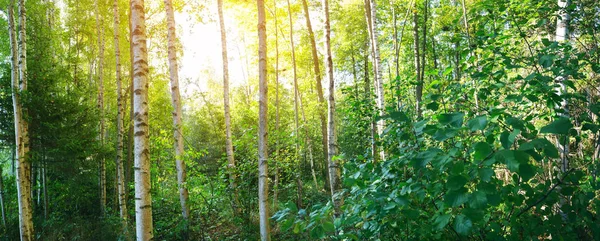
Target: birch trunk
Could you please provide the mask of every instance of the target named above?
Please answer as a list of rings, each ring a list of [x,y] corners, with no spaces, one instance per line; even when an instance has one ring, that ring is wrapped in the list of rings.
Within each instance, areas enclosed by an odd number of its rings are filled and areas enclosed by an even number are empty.
[[[223,67],[223,83],[224,115],[226,130],[226,150],[228,165],[230,183],[230,187],[233,192],[233,196],[234,212],[239,213],[240,211],[235,171],[236,166],[232,141],[231,125],[230,106],[229,81],[229,71],[227,43],[225,21],[224,23],[223,4],[223,0],[217,0],[218,6],[219,23],[221,31],[221,35]]]
[[[42,182],[43,194],[44,203],[43,204],[44,216],[45,220],[47,220],[49,211],[48,208],[48,202],[49,204],[47,189],[47,165],[44,161],[43,165],[44,165],[42,170],[43,170]]]
[[[415,107],[418,119],[420,119],[422,115],[421,108],[422,89],[421,78],[421,73],[420,52],[419,34],[418,15],[415,4],[415,9],[413,17],[414,44],[414,56],[416,76],[416,81],[417,83],[415,96],[416,100],[416,105]]]
[[[276,117],[275,130],[276,136],[275,165],[275,169],[273,191],[273,201],[274,213],[277,209],[278,199],[279,175],[279,167],[278,165],[280,149],[279,145],[280,135],[279,137],[280,117],[279,92],[279,46],[278,42],[279,36],[277,29],[278,29],[277,12],[277,0],[273,0],[274,8],[274,19],[275,39],[275,51],[276,49],[275,57],[276,61],[275,66],[275,73],[276,95],[275,101],[276,111]]]
[[[97,43],[99,48],[98,61],[98,86],[97,107],[100,113],[100,127],[99,134],[98,138],[102,147],[104,144],[105,123],[104,116],[104,89],[103,76],[104,54],[103,26],[100,19],[99,7],[98,0],[95,0],[95,15],[96,21],[97,39]],[[105,216],[106,208],[106,167],[104,157],[101,156],[100,159],[99,176],[100,198],[100,202],[101,214]]]
[[[571,0],[558,0],[559,13],[559,17],[557,18],[556,37],[556,42],[564,42],[569,40],[570,33],[569,28],[570,15],[567,8],[571,4]],[[567,90],[565,83],[566,79],[564,76],[559,76],[554,80],[558,83],[558,87],[555,89],[559,95],[563,98],[560,103],[561,104],[555,108],[559,111],[559,115],[565,117],[569,117],[568,103],[566,98]],[[561,165],[560,169],[563,173],[569,170],[569,162],[568,158],[569,150],[569,146],[568,135],[559,138],[557,142],[557,147],[560,152],[561,160]]]
[[[324,16],[325,22],[324,26],[325,36],[326,62],[326,75],[329,82],[328,113],[328,163],[330,186],[333,202],[337,213],[341,204],[340,199],[335,197],[336,193],[340,188],[340,169],[337,161],[333,158],[337,153],[337,141],[335,129],[335,85],[333,71],[333,65],[330,39],[331,33],[330,29],[329,6],[328,0],[324,0],[322,1],[324,12]]]
[[[113,4],[114,22],[114,43],[115,53],[116,73],[117,110],[117,137],[116,160],[116,172],[119,212],[119,216],[121,220],[124,231],[125,232],[127,228],[127,212],[125,194],[124,172],[123,165],[123,150],[124,120],[124,104],[122,88],[122,80],[119,43],[119,21],[118,0],[114,0]]]
[[[12,84],[15,132],[16,154],[16,174],[19,221],[20,237],[21,241],[32,241],[34,238],[34,230],[32,218],[32,200],[30,195],[31,187],[31,164],[28,159],[29,149],[28,123],[24,117],[20,97],[21,92],[27,90],[26,42],[26,12],[24,0],[19,0],[18,4],[19,16],[18,43],[17,42],[17,31],[15,27],[14,14],[14,0],[9,3],[8,9],[10,44],[11,42],[12,68],[11,78]]]
[[[310,43],[311,41],[311,51],[313,62],[313,70],[315,74],[316,89],[317,89],[319,108],[319,116],[321,124],[322,143],[323,155],[324,157],[328,156],[327,135],[327,127],[325,109],[325,101],[323,93],[322,82],[322,77],[319,62],[319,60],[315,38],[311,23],[307,0],[302,0],[303,7]]]
[[[298,208],[302,207],[302,183],[300,174],[301,172],[299,156],[300,147],[299,142],[299,114],[298,95],[299,93],[297,79],[297,70],[295,54],[295,46],[293,36],[293,24],[290,4],[289,0],[287,0],[288,15],[290,32],[289,33],[290,40],[292,61],[293,75],[294,97],[294,118],[295,128],[294,132],[295,140],[295,159],[298,164],[298,171],[295,172],[295,176],[297,189],[297,199],[296,203]]]
[[[176,47],[176,28],[173,9],[171,0],[164,0],[167,18],[168,36],[168,52],[172,101],[173,111],[174,139],[177,175],[177,179],[179,191],[180,204],[182,209],[182,215],[184,220],[188,220],[190,211],[188,201],[188,191],[186,185],[186,168],[184,160],[184,152],[182,128],[182,110],[180,96],[178,70]]]
[[[260,231],[261,240],[266,241],[270,240],[270,232],[268,198],[268,149],[267,145],[268,113],[268,91],[267,68],[267,46],[265,9],[264,0],[257,0],[258,20],[258,34],[259,44],[258,48],[259,64],[259,116],[258,149],[258,167],[259,177],[258,184]]]
[[[151,183],[148,133],[149,129],[148,122],[148,65],[144,3],[144,0],[130,0],[132,28],[133,60],[134,76],[134,84],[133,88],[134,96],[133,106],[134,110],[134,143],[135,197],[136,219],[136,236],[138,241],[153,240],[152,206],[150,189]]]
[[[375,0],[364,0],[365,9],[365,13],[369,35],[369,41],[371,44],[371,48],[373,60],[374,82],[375,87],[376,103],[378,110],[378,114],[383,117],[384,111],[384,93],[383,88],[379,49],[378,46],[378,34],[376,24],[376,5]],[[381,120],[376,121],[375,130],[379,137],[380,137],[384,128],[385,122],[382,118]],[[385,153],[383,147],[379,147],[379,157],[381,160],[385,160]],[[377,152],[376,150],[373,152]]]
[[[129,117],[128,124],[129,128],[128,133],[128,150],[125,171],[126,200],[129,200],[129,184],[131,183],[132,175],[132,171],[134,160],[133,156],[134,148],[133,142],[134,136],[134,127],[133,125],[134,119],[133,97],[134,99],[133,86],[134,71],[133,56],[133,29],[131,19],[131,8],[129,8],[128,16],[129,38],[130,65],[129,72],[129,86],[127,92],[129,96]]]

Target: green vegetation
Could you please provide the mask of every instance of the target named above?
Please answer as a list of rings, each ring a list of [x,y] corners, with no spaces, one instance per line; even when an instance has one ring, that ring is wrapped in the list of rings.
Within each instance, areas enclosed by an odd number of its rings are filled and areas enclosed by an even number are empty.
[[[271,240],[600,240],[600,103],[600,32],[600,3],[595,0],[439,0],[322,0],[259,1],[222,0],[224,22],[220,24],[216,0],[172,1],[177,29],[170,49],[164,1],[146,0],[144,4],[147,44],[148,109],[148,135],[133,131],[138,111],[132,104],[140,74],[135,69],[133,28],[130,1],[68,0],[27,0],[26,29],[27,89],[12,85],[13,59],[13,47],[9,37],[9,6],[14,6],[16,27],[21,26],[21,1],[0,0],[0,202],[2,209],[0,240],[141,240],[136,217],[136,190],[146,190],[135,178],[137,137],[148,137],[152,199],[150,227],[155,240],[260,240],[261,234],[259,207],[259,97],[266,97],[268,188],[266,197]],[[268,96],[261,92],[257,2],[264,4],[266,26],[266,74]],[[29,130],[29,152],[19,159],[15,125],[15,92]],[[332,76],[335,82],[335,130],[329,126],[329,82],[325,22],[331,25]],[[18,204],[29,195],[34,233],[30,239],[23,235]],[[24,163],[31,164],[31,193],[19,194],[17,173]],[[181,91],[182,124],[174,126],[172,92]],[[118,167],[119,105],[123,105],[122,171]],[[225,26],[229,65],[222,66],[220,27]],[[173,88],[172,53],[179,65],[179,88]],[[181,135],[185,154],[175,155],[176,133]],[[331,185],[333,168],[339,167],[341,188]],[[184,161],[184,181],[179,183],[177,160]],[[117,58],[120,62],[121,88],[117,85]],[[124,205],[119,205],[119,186],[122,180]],[[335,156],[328,160],[328,145],[333,143]],[[226,87],[223,82],[223,71],[230,76]],[[324,2],[329,4],[329,17],[325,17]],[[187,204],[190,217],[181,212]],[[229,138],[233,152],[226,151]],[[115,30],[120,51],[117,57]],[[116,6],[118,22],[112,17]],[[183,188],[190,194],[183,199]]]

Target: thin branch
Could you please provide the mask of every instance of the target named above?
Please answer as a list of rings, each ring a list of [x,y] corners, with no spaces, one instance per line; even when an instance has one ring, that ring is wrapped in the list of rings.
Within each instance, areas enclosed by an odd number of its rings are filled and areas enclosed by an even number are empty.
[[[559,181],[555,184],[547,191],[545,195],[544,195],[534,203],[528,206],[524,209],[519,212],[516,216],[517,217],[518,217],[529,210],[533,207],[537,205],[547,198],[558,186],[563,183],[564,179],[573,171],[576,170],[573,168],[564,173],[563,177],[559,179]]]

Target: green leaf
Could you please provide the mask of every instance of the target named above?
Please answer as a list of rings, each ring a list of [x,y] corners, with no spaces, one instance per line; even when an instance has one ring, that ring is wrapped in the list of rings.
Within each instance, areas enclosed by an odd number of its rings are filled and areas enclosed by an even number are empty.
[[[487,197],[485,193],[481,191],[476,191],[471,195],[469,204],[474,208],[484,208],[487,204]]]
[[[410,120],[410,119],[404,112],[396,111],[395,112],[391,112],[389,115],[389,117],[400,122],[405,122]]]
[[[475,144],[473,148],[474,150],[474,158],[476,161],[480,161],[483,160],[490,155],[491,152],[492,154],[492,149],[490,145],[488,143],[484,142],[479,142]]]
[[[498,162],[504,162],[507,166],[510,171],[517,172],[519,169],[520,164],[525,163],[527,163],[529,159],[529,155],[526,152],[518,150],[502,150],[498,152],[497,152],[495,156]]]
[[[462,235],[466,235],[470,232],[473,225],[471,220],[466,217],[465,215],[461,214],[460,214],[455,218],[454,223],[454,228],[456,231],[458,233]]]
[[[310,235],[313,239],[320,239],[324,237],[324,231],[323,227],[319,226],[317,226],[311,230]]]
[[[597,115],[600,115],[600,103],[594,103],[596,104],[592,104],[589,106],[589,110],[593,113]],[[598,69],[600,70],[600,66]],[[600,74],[600,71],[599,72]]]
[[[282,230],[285,231],[289,230],[292,226],[294,224],[294,220],[293,218],[289,218],[282,222],[281,227]]]
[[[475,118],[469,121],[468,121],[467,125],[471,131],[476,131],[485,129],[485,128],[487,125],[488,121],[486,116],[479,116]]]
[[[459,206],[463,204],[468,200],[468,196],[467,189],[465,188],[460,188],[462,189],[447,192],[445,196],[444,197],[444,203],[450,207],[454,207]]]
[[[535,175],[533,167],[529,164],[528,163],[524,163],[519,165],[519,170],[518,172],[521,177],[524,181],[528,181],[529,180]]]
[[[564,117],[559,117],[551,123],[541,128],[540,133],[561,134],[566,135],[573,126],[569,119]]]
[[[555,56],[553,55],[542,55],[538,61],[540,65],[544,68],[550,68],[548,67],[552,66]]]
[[[544,138],[538,138],[523,144],[519,147],[519,151],[520,150],[526,151],[535,149],[539,151],[543,151],[543,152],[547,157],[552,158],[560,158],[559,153],[555,145],[551,143],[551,142]]]
[[[510,149],[510,148],[514,142],[516,137],[520,132],[520,129],[515,129],[511,132],[505,131],[501,133],[500,139],[502,146],[506,149]]]
[[[438,110],[439,106],[440,105],[436,102],[433,102],[426,105],[427,109],[429,109],[433,111],[434,111]]]
[[[448,189],[452,190],[456,190],[462,188],[468,181],[464,176],[460,175],[456,175],[454,176],[450,176],[448,180],[447,185]]]
[[[583,131],[589,130],[593,132],[594,133],[598,132],[600,130],[600,126],[595,124],[587,123],[585,123],[582,128]]]
[[[438,115],[437,118],[440,124],[445,125],[449,125],[455,127],[461,127],[463,123],[464,113],[456,112],[455,113],[443,114]]]
[[[451,214],[444,214],[436,217],[434,223],[436,231],[437,230],[441,230],[449,223],[451,216],[452,218]]]
[[[332,233],[335,232],[335,227],[333,223],[327,221],[323,223],[323,227],[324,231],[328,233]]]
[[[396,203],[393,202],[389,202],[384,206],[384,210],[387,210],[385,211],[393,209],[397,206]]]
[[[298,223],[296,223],[294,224],[293,233],[298,234],[300,231],[300,224]]]
[[[491,177],[495,174],[494,173],[493,169],[489,168],[485,167],[487,168],[482,168],[478,170],[479,177],[480,177],[482,181],[486,182],[490,182],[491,181]]]

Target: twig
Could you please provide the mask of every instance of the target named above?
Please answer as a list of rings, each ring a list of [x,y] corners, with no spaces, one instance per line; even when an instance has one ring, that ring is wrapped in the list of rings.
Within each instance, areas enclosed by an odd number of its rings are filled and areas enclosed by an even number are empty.
[[[559,185],[563,183],[564,179],[573,171],[576,170],[573,168],[571,169],[570,169],[566,172],[565,173],[562,178],[560,178],[558,182],[551,187],[547,192],[547,193],[534,203],[530,205],[524,209],[519,212],[516,216],[517,217],[518,217],[529,210],[533,207],[540,203],[548,197]]]

